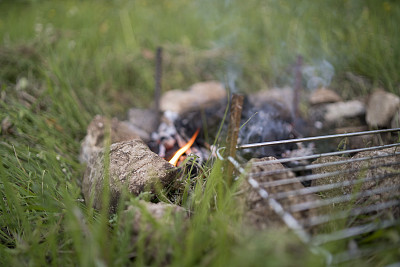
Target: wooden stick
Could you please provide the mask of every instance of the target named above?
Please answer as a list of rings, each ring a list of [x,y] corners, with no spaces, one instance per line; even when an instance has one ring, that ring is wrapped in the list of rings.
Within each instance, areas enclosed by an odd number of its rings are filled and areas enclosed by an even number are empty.
[[[293,115],[292,113],[293,120],[300,118],[300,115],[299,106],[301,89],[302,85],[301,86],[302,80],[302,69],[303,59],[301,55],[297,56],[297,61],[295,67],[295,79],[294,88],[293,107]]]
[[[155,128],[157,129],[160,123],[160,102],[162,87],[162,47],[158,47],[156,52],[155,73],[155,87],[154,98],[155,104],[154,109],[156,113],[157,118],[156,121],[156,126]]]
[[[236,156],[236,152],[237,142],[239,131],[241,116],[243,104],[244,96],[242,95],[233,94],[231,103],[230,112],[230,118],[229,122],[227,140],[226,149],[224,155],[225,159],[229,157],[229,156],[235,158]],[[232,184],[232,180],[234,173],[234,167],[231,162],[227,161],[224,166],[224,172],[226,179],[228,185]]]

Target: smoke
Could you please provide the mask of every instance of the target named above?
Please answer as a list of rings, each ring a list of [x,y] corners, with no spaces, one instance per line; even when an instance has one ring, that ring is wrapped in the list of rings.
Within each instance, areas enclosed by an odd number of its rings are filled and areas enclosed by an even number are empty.
[[[305,79],[307,83],[307,88],[310,90],[314,90],[322,87],[326,87],[329,86],[334,75],[334,67],[328,61],[324,60],[322,60],[313,65],[308,65],[304,67],[303,66],[302,72],[303,76]]]
[[[242,73],[242,71],[240,65],[236,63],[230,62],[229,62],[227,66],[226,73],[226,82],[228,86],[228,87],[232,93],[238,93],[239,89],[237,87],[237,82],[240,77],[241,77]]]

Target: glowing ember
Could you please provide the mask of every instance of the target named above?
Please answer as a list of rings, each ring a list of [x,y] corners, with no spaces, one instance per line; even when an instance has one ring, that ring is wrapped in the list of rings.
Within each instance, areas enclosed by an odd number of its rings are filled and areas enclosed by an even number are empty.
[[[177,151],[173,157],[169,162],[170,163],[175,166],[176,166],[179,159],[193,144],[198,134],[200,129],[197,129],[196,131],[189,141],[182,147]]]

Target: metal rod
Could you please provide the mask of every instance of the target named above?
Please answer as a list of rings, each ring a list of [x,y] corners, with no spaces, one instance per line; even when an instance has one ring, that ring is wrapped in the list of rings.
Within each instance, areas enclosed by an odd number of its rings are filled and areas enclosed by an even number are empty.
[[[395,206],[400,204],[400,200],[392,200],[390,201],[371,205],[365,207],[355,208],[349,211],[348,210],[342,211],[337,212],[332,214],[327,214],[316,216],[300,221],[305,227],[312,227],[321,224],[329,222],[340,219],[348,218],[350,216],[357,216],[375,211],[379,211],[387,209]],[[295,212],[291,209],[290,210],[291,212]]]
[[[367,168],[370,169],[376,169],[382,167],[388,167],[393,166],[400,165],[400,161],[398,162],[392,162],[381,164],[373,165],[368,167],[364,166],[360,168],[347,169],[336,171],[323,173],[315,174],[300,176],[292,178],[278,180],[274,181],[266,182],[262,182],[261,185],[265,187],[271,187],[306,181],[318,180],[324,178],[340,175],[345,174],[349,174],[354,173]],[[252,178],[257,174],[258,177],[259,172],[253,175],[251,173],[249,174]]]
[[[300,223],[288,212],[284,210],[281,204],[274,199],[269,197],[269,196],[268,192],[264,189],[260,187],[259,183],[255,180],[251,178],[248,178],[248,182],[253,189],[254,190],[264,199],[268,201],[268,204],[273,211],[280,216],[287,226],[296,233],[299,238],[305,243],[308,243],[310,240],[310,236],[304,229]]]
[[[371,223],[359,226],[357,226],[336,231],[329,234],[323,234],[313,237],[311,243],[314,245],[321,245],[327,243],[360,235],[366,233],[381,229],[384,229],[393,226],[399,225],[400,221],[393,221],[386,220],[379,223]]]
[[[324,167],[352,163],[357,162],[371,160],[382,158],[393,157],[399,155],[400,155],[400,152],[396,152],[392,154],[380,155],[376,155],[367,157],[355,158],[344,160],[328,162],[324,163],[319,163],[310,165],[291,167],[293,168],[287,168],[271,171],[267,171],[259,172],[255,174],[251,174],[254,176],[252,177],[258,176],[271,175],[289,172],[291,171],[294,172],[302,171],[311,170]],[[279,180],[282,181],[284,180]]]
[[[399,193],[400,185],[396,185],[398,186],[394,186],[382,187],[378,188],[364,191],[353,194],[339,196],[327,199],[323,199],[316,201],[310,201],[297,204],[291,206],[290,209],[291,212],[298,212],[306,210],[318,208],[334,204],[346,202],[352,200],[375,195],[388,192],[394,192],[394,196]]]
[[[343,240],[378,230],[399,225],[400,220],[389,220],[378,223],[372,222],[352,227],[347,227],[325,234],[321,234],[313,237],[304,229],[341,219],[356,218],[360,215],[367,215],[372,212],[381,212],[399,206],[400,184],[392,184],[388,186],[364,190],[350,188],[369,181],[377,181],[392,177],[398,178],[400,172],[385,173],[369,178],[364,171],[383,167],[400,165],[396,157],[392,162],[380,164],[374,160],[400,156],[399,143],[393,144],[325,153],[253,163],[252,166],[265,166],[269,164],[305,161],[330,156],[337,156],[367,151],[377,151],[388,148],[396,148],[391,151],[375,155],[358,158],[344,158],[339,160],[294,167],[271,171],[266,171],[250,173],[232,157],[224,155],[239,172],[247,176],[248,182],[261,197],[267,200],[270,207],[285,223],[288,227],[294,231],[301,240],[312,247],[321,248],[320,245],[339,240]],[[340,138],[400,131],[400,128],[349,133],[266,142],[240,145],[236,149],[245,149],[276,145],[324,140],[334,138]],[[343,187],[355,192],[326,199],[321,199],[317,201],[309,201],[289,206],[284,209],[279,200],[309,194],[322,192]],[[268,191],[268,187],[281,186],[302,181],[310,181],[335,176],[341,176],[355,172],[354,180],[343,176],[343,181],[302,188],[297,190],[284,191],[273,194]],[[308,175],[265,182],[258,182],[255,178],[260,176],[275,175],[282,173],[308,171],[329,166],[338,166],[336,171],[325,173]],[[364,256],[366,251],[357,249],[354,253],[340,253],[335,256],[335,262],[341,262]],[[329,211],[325,214],[321,214],[318,209],[331,205],[345,202],[349,204],[348,210]],[[293,213],[300,212],[317,208],[319,215],[298,221],[293,217]],[[385,193],[389,197],[373,203],[369,202],[360,207],[352,203],[368,197],[379,195]],[[358,168],[352,164],[358,162],[362,165]],[[375,253],[380,247],[367,252]],[[364,176],[360,180],[357,174],[358,172]]]
[[[283,140],[265,142],[249,144],[244,144],[237,147],[239,149],[243,149],[259,147],[275,145],[279,145],[286,144],[302,142],[315,141],[328,139],[335,138],[346,137],[350,137],[371,134],[385,133],[389,132],[400,131],[400,128],[395,128],[391,129],[386,129],[378,130],[366,131],[350,133],[341,134],[327,135],[323,136],[309,137],[293,139]]]
[[[332,265],[335,266],[340,263],[346,262],[349,261],[368,256],[369,255],[373,255],[382,252],[386,252],[389,250],[397,249],[400,245],[400,242],[396,242],[398,243],[392,246],[383,246],[370,248],[358,249],[355,253],[346,251],[333,255]],[[391,266],[393,267],[398,266],[400,262],[397,262],[397,266],[395,262],[395,264],[388,265],[386,266]]]
[[[268,164],[281,163],[300,161],[319,158],[324,157],[330,156],[334,156],[346,154],[362,152],[376,150],[400,146],[400,143],[394,143],[396,144],[391,144],[366,148],[355,149],[340,151],[339,151],[317,154],[307,156],[288,158],[286,158],[274,160],[262,162],[255,162],[254,161],[253,166],[259,166]]]
[[[342,182],[330,184],[320,185],[319,186],[307,187],[301,189],[283,192],[280,192],[271,196],[271,198],[280,199],[296,196],[303,195],[320,192],[347,186],[349,186],[369,181],[374,180],[380,180],[385,178],[392,177],[398,175],[400,175],[400,172],[393,172],[395,173],[391,173],[379,176],[371,177],[363,179],[359,179],[350,181],[347,180]]]

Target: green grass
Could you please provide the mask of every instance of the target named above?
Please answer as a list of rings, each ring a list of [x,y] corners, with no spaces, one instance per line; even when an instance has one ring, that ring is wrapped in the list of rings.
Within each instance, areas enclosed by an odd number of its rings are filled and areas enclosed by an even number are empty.
[[[297,246],[298,242],[290,233],[270,232],[254,233],[243,230],[240,225],[241,218],[232,196],[234,191],[225,189],[218,166],[206,166],[207,182],[200,180],[182,204],[195,212],[189,223],[178,223],[172,227],[158,224],[159,235],[152,237],[149,244],[145,234],[138,237],[138,243],[131,242],[131,226],[120,213],[110,219],[105,212],[92,210],[81,202],[80,182],[84,169],[77,160],[81,140],[92,117],[97,113],[123,117],[128,107],[149,107],[152,98],[154,65],[153,52],[157,46],[163,46],[165,51],[163,89],[186,88],[194,82],[211,79],[235,81],[238,89],[247,93],[269,86],[292,84],[293,78],[292,68],[298,54],[302,55],[306,64],[315,64],[324,59],[334,65],[335,73],[331,87],[342,93],[345,98],[368,93],[377,85],[399,95],[400,81],[400,38],[398,30],[399,4],[395,1],[295,1],[187,1],[183,0],[167,1],[0,1],[0,122],[8,120],[13,127],[2,129],[0,140],[0,193],[2,200],[0,207],[0,264],[6,266],[76,265],[85,266],[102,265],[121,266],[129,264],[161,264],[167,259],[172,265],[237,266],[320,264],[320,258]],[[137,201],[127,195],[122,204]],[[351,73],[360,79],[349,79],[347,73]]]

